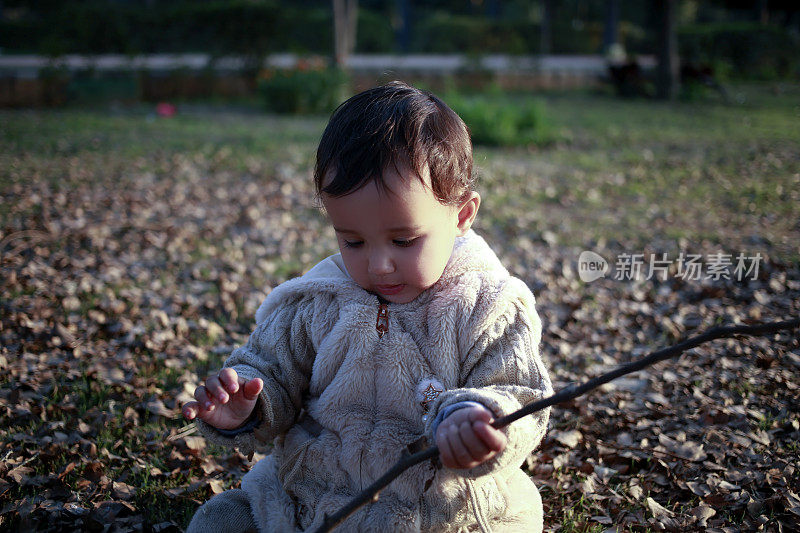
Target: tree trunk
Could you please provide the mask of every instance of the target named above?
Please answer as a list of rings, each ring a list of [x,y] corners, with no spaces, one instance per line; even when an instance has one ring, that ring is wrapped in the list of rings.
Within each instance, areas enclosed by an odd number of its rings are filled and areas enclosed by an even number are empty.
[[[396,41],[397,45],[397,49],[403,53],[408,53],[410,49],[411,39],[411,0],[395,0],[397,13]]]
[[[761,25],[769,25],[769,17],[768,0],[758,0],[757,4],[758,16],[759,21]]]
[[[677,48],[677,38],[675,28],[675,16],[676,0],[655,0],[658,19],[659,33],[658,66],[656,87],[657,97],[671,100],[676,98],[679,90],[679,60]]]
[[[355,45],[357,22],[358,0],[333,0],[334,22],[334,57],[336,65],[342,68],[346,68],[349,56],[354,52]]]
[[[486,5],[485,11],[486,15],[489,19],[495,20],[499,18],[500,13],[501,9],[500,10],[499,0],[487,0]]]
[[[611,46],[619,42],[619,15],[620,9],[619,0],[606,0],[606,13],[603,40],[603,53],[608,53]]]
[[[552,53],[552,30],[555,17],[555,4],[553,0],[543,0],[543,12],[541,24],[540,46],[541,54],[546,55]]]

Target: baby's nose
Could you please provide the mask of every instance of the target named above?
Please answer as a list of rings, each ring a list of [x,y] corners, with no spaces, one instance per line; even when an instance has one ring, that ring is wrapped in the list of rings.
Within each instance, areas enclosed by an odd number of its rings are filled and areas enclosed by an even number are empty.
[[[375,253],[370,256],[369,263],[369,272],[376,275],[383,275],[392,273],[395,270],[394,263],[390,255],[385,253]]]

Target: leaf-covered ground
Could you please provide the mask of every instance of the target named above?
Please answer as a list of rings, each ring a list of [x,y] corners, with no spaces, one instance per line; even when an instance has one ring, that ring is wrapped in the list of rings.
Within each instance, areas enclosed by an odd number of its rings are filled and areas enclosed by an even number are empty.
[[[334,250],[334,237],[313,201],[310,174],[313,151],[325,119],[280,119],[249,113],[183,108],[175,119],[158,120],[141,111],[0,112],[0,459],[0,530],[117,530],[176,531],[184,527],[200,502],[236,484],[250,464],[241,454],[207,445],[178,415],[199,379],[219,366],[232,347],[245,341],[257,306],[272,287],[300,273]],[[534,289],[545,327],[542,348],[557,389],[585,379],[711,326],[797,317],[800,310],[800,132],[796,129],[800,99],[798,89],[774,86],[737,88],[732,105],[713,102],[666,104],[573,94],[547,97],[546,104],[561,141],[535,150],[476,150],[484,201],[476,227],[494,246],[508,267]],[[541,488],[548,531],[793,531],[800,520],[800,346],[797,331],[766,337],[716,341],[554,409],[549,436],[525,466]],[[677,260],[681,253],[699,255],[707,270],[713,255],[732,258],[728,275],[684,279]],[[578,255],[585,249],[601,254],[613,269],[605,278],[584,283],[578,275]],[[614,265],[625,255],[642,254],[644,269],[639,279],[615,275]],[[736,255],[761,258],[758,271],[736,280]],[[648,277],[647,264],[664,257],[672,261],[667,272]]]

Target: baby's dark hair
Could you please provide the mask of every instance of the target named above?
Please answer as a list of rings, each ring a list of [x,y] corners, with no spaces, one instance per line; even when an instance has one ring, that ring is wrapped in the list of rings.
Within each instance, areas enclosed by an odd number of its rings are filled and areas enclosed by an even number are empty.
[[[323,134],[318,148],[314,176],[317,193],[340,197],[356,191],[372,180],[384,189],[383,173],[391,164],[398,170],[410,167],[422,181],[426,166],[430,173],[433,194],[444,205],[457,205],[468,197],[473,188],[472,163],[472,147],[467,127],[458,115],[436,96],[401,82],[396,81],[358,93],[340,105],[333,114]]]

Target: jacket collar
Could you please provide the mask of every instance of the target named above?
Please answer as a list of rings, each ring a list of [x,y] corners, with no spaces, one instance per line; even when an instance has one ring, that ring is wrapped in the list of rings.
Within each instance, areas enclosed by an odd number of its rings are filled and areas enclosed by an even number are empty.
[[[340,253],[328,257],[316,265],[304,275],[281,284],[272,291],[261,305],[256,313],[256,322],[260,323],[278,306],[285,302],[287,298],[297,297],[317,293],[330,293],[339,297],[367,304],[374,303],[376,295],[369,293],[356,284],[348,274]],[[413,307],[423,304],[429,300],[431,295],[460,277],[471,272],[493,272],[494,276],[507,277],[508,273],[484,239],[470,229],[463,237],[459,237],[455,240],[453,251],[441,277],[433,286],[422,293],[413,301],[406,304],[393,304],[393,306]]]

